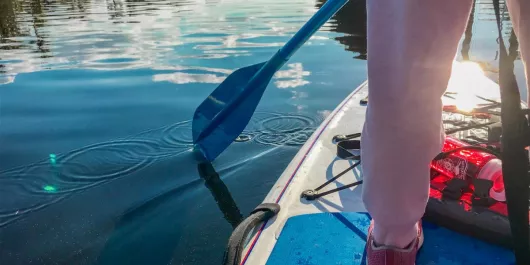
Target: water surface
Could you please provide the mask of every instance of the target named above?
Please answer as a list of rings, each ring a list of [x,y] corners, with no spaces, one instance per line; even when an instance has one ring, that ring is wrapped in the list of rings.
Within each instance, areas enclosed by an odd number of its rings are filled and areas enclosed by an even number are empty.
[[[237,68],[267,60],[323,3],[319,0],[272,1],[256,0],[197,1],[67,0],[0,0],[0,264],[218,264],[222,257],[225,245],[233,227],[261,201],[300,147],[320,123],[346,95],[366,79],[366,15],[363,1],[351,1],[295,54],[273,79],[245,133],[252,140],[234,144],[214,162],[218,175],[199,174],[198,166],[191,153],[191,118],[195,109],[224,78]],[[489,1],[478,1],[472,26],[463,39],[459,58],[477,61],[495,77],[496,56],[495,27]],[[524,78],[520,61],[516,61],[518,79]],[[509,37],[511,26],[506,20],[505,33]]]

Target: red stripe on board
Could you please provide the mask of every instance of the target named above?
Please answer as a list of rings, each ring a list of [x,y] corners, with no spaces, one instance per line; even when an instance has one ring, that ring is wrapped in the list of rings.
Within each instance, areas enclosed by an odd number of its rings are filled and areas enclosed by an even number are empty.
[[[245,264],[245,263],[257,242],[259,238],[262,233],[263,230],[267,223],[267,221],[263,223],[263,224],[260,228],[256,236],[256,237],[252,243],[243,260],[241,264]]]

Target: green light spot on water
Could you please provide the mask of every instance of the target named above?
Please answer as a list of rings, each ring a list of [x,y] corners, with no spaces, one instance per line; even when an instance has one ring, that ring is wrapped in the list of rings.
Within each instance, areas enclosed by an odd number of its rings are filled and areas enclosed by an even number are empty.
[[[56,156],[55,154],[51,154],[49,155],[50,163],[54,165],[55,163],[56,165]]]
[[[43,187],[44,190],[48,192],[55,192],[56,190],[56,188],[55,187],[50,185],[47,185]]]

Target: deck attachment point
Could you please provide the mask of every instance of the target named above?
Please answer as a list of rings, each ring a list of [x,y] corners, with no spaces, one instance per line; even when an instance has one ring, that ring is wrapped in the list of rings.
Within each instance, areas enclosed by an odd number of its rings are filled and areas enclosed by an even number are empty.
[[[301,198],[305,198],[307,200],[314,200],[320,197],[318,191],[312,190],[306,190],[301,194]]]
[[[338,134],[340,135],[335,135],[332,139],[332,141],[336,143],[342,141],[348,140],[356,138],[359,138],[361,135],[361,133],[356,133],[352,134],[344,135]]]

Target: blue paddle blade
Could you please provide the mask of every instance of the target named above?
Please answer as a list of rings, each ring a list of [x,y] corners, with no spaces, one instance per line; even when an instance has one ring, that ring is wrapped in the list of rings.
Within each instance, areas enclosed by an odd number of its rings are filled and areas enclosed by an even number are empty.
[[[201,104],[196,110],[193,118],[192,127],[193,139],[195,144],[194,149],[199,152],[207,161],[212,161],[230,145],[245,128],[249,122],[274,72],[268,73],[266,77],[260,79],[266,82],[260,82],[244,100],[230,111],[238,115],[226,115],[215,127],[212,131],[201,139],[199,139],[199,135],[204,131],[216,116],[232,101],[245,90],[249,89],[248,83],[262,67],[266,63],[261,63],[238,69],[225,79]]]
[[[335,13],[345,4],[348,0],[328,0],[311,18],[269,61],[239,69],[226,78],[216,89],[197,109],[194,116],[192,125],[194,148],[201,157],[211,162],[232,143],[248,124],[270,80],[275,72],[282,67],[295,52]]]

